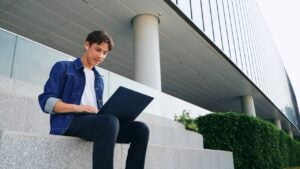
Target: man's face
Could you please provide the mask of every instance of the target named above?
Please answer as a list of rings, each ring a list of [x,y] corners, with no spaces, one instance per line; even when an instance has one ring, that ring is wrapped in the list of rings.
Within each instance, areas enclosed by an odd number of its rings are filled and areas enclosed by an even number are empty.
[[[108,44],[104,42],[99,44],[96,43],[90,44],[87,42],[85,42],[86,56],[88,66],[92,66],[92,67],[100,64],[103,63],[103,62],[107,55],[109,50],[108,45]]]

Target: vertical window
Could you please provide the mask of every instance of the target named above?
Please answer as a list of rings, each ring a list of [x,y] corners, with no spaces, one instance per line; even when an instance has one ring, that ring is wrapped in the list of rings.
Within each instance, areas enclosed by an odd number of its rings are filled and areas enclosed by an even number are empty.
[[[178,0],[178,4],[179,8],[183,11],[186,16],[191,19],[191,10],[190,6],[191,8],[190,4],[190,0]]]
[[[198,0],[191,0],[192,11],[193,21],[197,26],[199,28],[203,31],[204,31],[203,16],[202,6],[202,2]]]
[[[239,64],[240,68],[244,71],[246,71],[245,66],[245,60],[244,62],[245,53],[242,31],[242,26],[241,19],[239,11],[239,7],[236,0],[232,0],[232,5],[235,19],[237,35],[238,40],[238,44],[240,51],[240,55],[238,57]]]
[[[219,16],[218,11],[217,3],[216,0],[210,0],[210,3],[211,7],[210,5],[211,10],[212,18],[213,29],[214,39],[215,44],[221,49],[223,50],[222,41],[220,26]]]
[[[250,20],[250,16],[252,11],[251,12],[250,3],[249,5],[248,1],[242,1],[242,6],[245,16],[245,26],[247,38],[248,50],[248,55],[249,69],[252,81],[255,81],[255,74],[254,76],[255,68],[255,62],[254,64],[255,56],[253,47],[252,32],[252,25]]]
[[[250,54],[251,66],[252,79],[256,84],[257,82],[257,67],[256,69],[257,64],[256,61],[257,59],[255,46],[253,33],[254,30],[253,25],[255,25],[250,23],[254,23],[252,19],[252,15],[254,11],[252,8],[252,6],[251,2],[247,1],[246,1],[244,5],[244,9],[246,10],[247,18],[248,33],[250,46],[251,56]]]
[[[235,0],[229,0],[228,0],[229,14],[230,19],[232,28],[232,33],[234,41],[233,40],[234,44],[234,45],[236,60],[235,62],[237,66],[241,68],[241,64],[240,55],[241,55],[239,43],[238,30],[237,25],[235,12],[233,4],[233,2],[231,2]]]
[[[70,58],[68,55],[59,52],[47,47],[45,47],[37,43],[28,40],[21,37],[17,37],[18,42],[16,47],[14,64],[12,78],[22,80],[31,83],[40,85],[45,83],[47,79],[50,70],[53,64],[57,61],[62,60],[66,60]],[[35,76],[28,76],[33,75]]]
[[[214,41],[213,29],[212,22],[210,7],[210,5],[209,0],[202,0],[203,13],[204,29],[205,34],[213,41]]]
[[[217,3],[219,14],[220,26],[223,48],[224,53],[229,57],[231,57],[228,40],[228,35],[226,19],[225,20],[224,6],[222,2],[223,1],[218,1],[218,5]]]
[[[173,3],[177,5],[177,0],[171,0]]]
[[[14,58],[14,54],[16,42],[16,36],[12,34],[7,32],[0,29],[0,68],[0,75],[8,77],[12,76],[11,75]]]
[[[253,28],[254,34],[253,32],[254,40],[254,44],[256,52],[256,59],[257,61],[256,68],[257,84],[259,88],[262,88],[261,81],[262,78],[261,73],[261,68],[260,63],[261,65],[260,57],[261,53],[261,49],[259,35],[259,22],[258,20],[256,6],[252,5],[251,6],[253,11],[252,15],[252,19],[254,24],[253,24]]]
[[[235,46],[234,41],[235,43],[234,39],[232,27],[231,16],[229,9],[229,7],[228,0],[222,0],[223,4],[223,9],[225,18],[226,28],[228,36],[228,43],[229,47],[230,55],[231,60],[235,63],[237,62],[236,59],[236,55]]]
[[[251,80],[251,76],[249,68],[249,50],[248,45],[249,43],[247,38],[247,34],[245,22],[246,18],[244,8],[243,10],[243,6],[242,1],[236,1],[236,6],[238,17],[238,18],[240,25],[239,24],[240,29],[241,45],[243,50],[243,54],[241,60],[242,60],[243,70],[246,74]]]

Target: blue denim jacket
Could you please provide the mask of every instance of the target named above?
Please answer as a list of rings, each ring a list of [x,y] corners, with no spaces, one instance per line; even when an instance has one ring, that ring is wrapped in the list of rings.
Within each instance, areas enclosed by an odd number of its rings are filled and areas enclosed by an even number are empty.
[[[74,113],[64,113],[62,114],[53,112],[54,105],[60,100],[66,103],[80,105],[81,99],[85,85],[85,77],[83,69],[84,67],[82,63],[80,58],[73,61],[62,61],[55,63],[51,70],[49,78],[46,83],[44,87],[44,92],[38,96],[40,106],[43,111],[50,114],[50,123],[51,127],[50,134],[61,135],[65,133],[69,126],[74,116]],[[103,79],[95,68],[93,68],[95,75],[95,90],[98,108],[99,110],[102,106],[102,98],[104,86]]]

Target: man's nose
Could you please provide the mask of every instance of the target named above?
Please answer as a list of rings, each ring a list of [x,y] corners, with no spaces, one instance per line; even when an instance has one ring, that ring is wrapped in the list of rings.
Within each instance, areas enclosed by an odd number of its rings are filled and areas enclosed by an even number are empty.
[[[100,58],[104,58],[105,57],[105,53],[103,52],[99,52],[99,56]]]
[[[103,57],[104,55],[104,53],[103,52],[99,52],[98,56]]]

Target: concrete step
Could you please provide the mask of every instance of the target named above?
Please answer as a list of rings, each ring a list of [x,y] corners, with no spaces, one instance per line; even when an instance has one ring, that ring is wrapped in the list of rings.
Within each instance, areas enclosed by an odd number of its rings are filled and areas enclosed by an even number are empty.
[[[92,143],[77,138],[71,137],[44,135],[10,131],[0,131],[0,168],[11,169],[62,169],[86,169],[91,168],[92,148]],[[211,150],[206,150],[195,148],[185,148],[181,147],[165,146],[150,144],[148,147],[145,169],[234,169],[233,162],[233,157],[231,152]],[[114,158],[115,169],[125,169],[125,160],[127,153],[128,145],[118,144],[115,150],[115,160]]]
[[[16,124],[21,125],[26,125],[21,123],[27,123],[30,118],[30,122],[40,126],[33,126],[39,130],[34,132],[40,132],[49,131],[49,128],[44,128],[44,124],[48,124],[49,120],[49,115],[42,112],[38,104],[37,96],[34,98],[16,95],[16,93],[5,92],[0,90],[0,116],[4,118],[6,123],[16,122]],[[173,120],[146,113],[143,113],[135,120],[139,121],[143,121],[149,124],[170,127],[180,129],[184,129],[183,125]],[[19,127],[24,129],[24,126]],[[27,131],[31,131],[28,128]]]
[[[33,133],[48,134],[49,132],[49,116],[41,111],[38,105],[37,100],[32,98],[26,97],[22,97],[6,93],[0,92],[0,130],[7,130],[29,132]],[[150,143],[161,145],[180,146],[184,147],[197,148],[203,148],[203,139],[201,135],[197,133],[185,130],[183,126],[180,123],[161,117],[144,113],[137,120],[145,122],[149,126],[150,130]]]
[[[34,116],[41,116],[37,119],[43,119],[43,121],[49,121],[47,117],[45,120],[45,114],[43,118],[41,114],[37,114],[41,112],[38,103],[38,99],[37,101],[38,96],[43,90],[41,86],[31,84],[18,80],[0,76],[0,100],[1,98],[0,105],[1,105],[0,112],[8,111],[10,112],[16,110],[24,112],[25,111],[27,115],[30,113],[34,113]],[[136,119],[139,121],[146,121],[148,124],[151,123],[157,124],[163,126],[167,126],[175,128],[180,128],[184,129],[184,126],[182,124],[170,119],[159,117],[159,116],[143,113]]]
[[[49,115],[42,112],[38,104],[37,97],[35,98],[26,97],[22,96],[18,96],[13,94],[0,91],[0,115],[2,118],[2,123],[6,123],[9,124],[13,122],[18,125],[8,130],[16,130],[18,131],[22,129],[26,128],[26,132],[27,131],[34,132],[48,132],[49,128],[47,124],[49,123]],[[183,129],[184,131],[184,126],[180,123],[173,120],[158,116],[145,113],[143,113],[135,120],[145,122],[148,124],[163,126],[179,129]],[[31,124],[27,129],[25,125],[29,125],[28,120]],[[1,128],[1,121],[0,126]]]
[[[203,149],[203,138],[201,134],[194,132],[186,130],[179,129],[157,125],[149,124],[148,125],[150,129],[150,134],[149,143],[159,145],[171,146],[175,146],[193,148],[199,148]]]
[[[174,120],[169,119],[164,117],[161,117],[159,116],[146,113],[143,113],[139,116],[138,116],[136,120],[139,121],[147,122],[147,124],[153,124],[161,126],[165,126],[173,128],[181,129],[185,130],[185,129],[184,125]]]
[[[1,80],[0,85],[0,130],[6,130],[21,131],[35,133],[47,134],[49,131],[49,116],[41,111],[37,99],[39,90],[38,86],[32,85],[18,80],[0,77]],[[142,113],[137,119],[137,121],[142,121],[148,124],[151,132],[150,137],[150,143],[161,145],[182,146],[187,146],[195,148],[203,148],[203,140],[201,135],[196,133],[185,130],[183,125],[173,120],[158,116],[144,113]],[[2,82],[6,80],[6,83]]]
[[[35,99],[27,97],[14,95],[9,93],[0,92],[0,129],[31,132],[38,133],[45,133],[43,134],[49,133],[50,126],[49,124],[50,120],[48,115],[42,112],[38,104],[37,98]]]
[[[36,85],[32,84],[19,80],[6,77],[0,75],[0,92],[3,93],[8,93],[15,96],[19,96],[33,98],[37,98],[38,95],[43,91],[43,87],[41,86]]]

